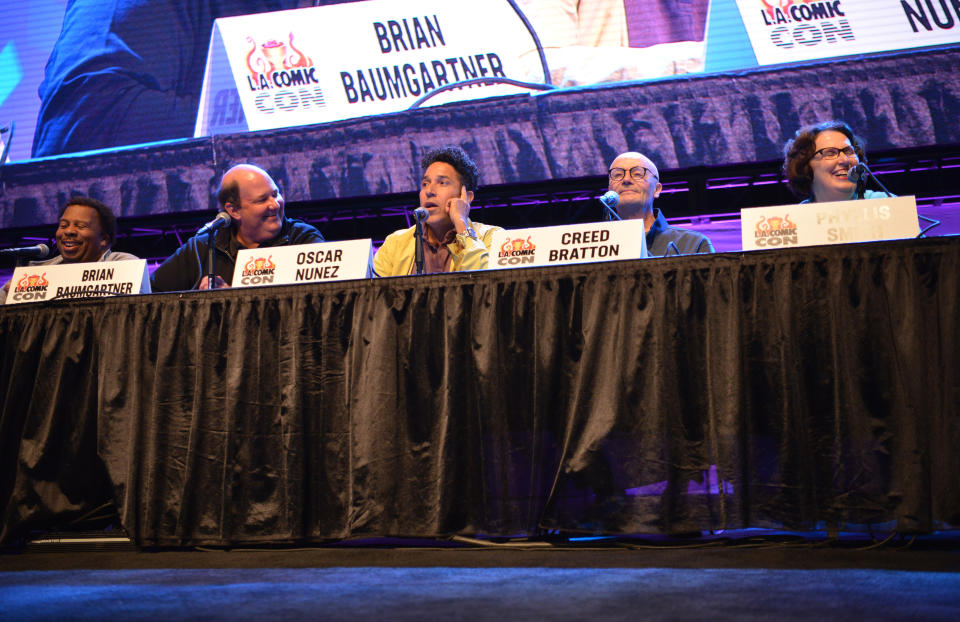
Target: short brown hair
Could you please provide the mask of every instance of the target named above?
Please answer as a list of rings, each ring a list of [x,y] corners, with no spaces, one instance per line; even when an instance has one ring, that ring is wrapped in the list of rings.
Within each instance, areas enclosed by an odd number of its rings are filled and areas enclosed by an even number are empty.
[[[864,148],[865,144],[863,140],[855,134],[848,124],[842,121],[828,121],[803,127],[798,130],[793,138],[786,143],[784,150],[785,157],[783,167],[783,172],[788,181],[788,185],[793,193],[801,198],[806,198],[811,195],[813,172],[809,164],[815,153],[815,143],[817,135],[825,131],[835,131],[844,134],[850,141],[860,162],[866,163]]]

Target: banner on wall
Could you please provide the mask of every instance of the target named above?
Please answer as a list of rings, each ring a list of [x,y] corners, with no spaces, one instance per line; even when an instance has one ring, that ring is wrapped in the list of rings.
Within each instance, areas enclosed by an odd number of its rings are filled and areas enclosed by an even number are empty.
[[[736,0],[758,63],[765,65],[901,49],[907,49],[960,42],[960,8],[953,0]]]
[[[428,0],[370,0],[361,2],[217,19],[214,23],[194,136],[249,130],[272,129],[402,111],[428,93],[458,81],[480,78],[504,78],[522,81],[543,80],[538,59],[522,58],[532,45],[532,36],[506,0],[480,0],[469,3],[438,3]],[[428,101],[429,105],[529,91],[521,87],[500,84],[465,87],[443,92]]]

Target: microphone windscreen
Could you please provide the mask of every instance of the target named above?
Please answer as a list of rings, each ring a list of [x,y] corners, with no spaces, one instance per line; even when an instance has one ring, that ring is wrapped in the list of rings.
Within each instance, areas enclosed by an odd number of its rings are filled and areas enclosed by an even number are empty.
[[[863,176],[865,172],[866,168],[863,163],[858,163],[858,164],[848,169],[847,174],[848,181],[854,182],[858,182]]]
[[[611,190],[602,195],[599,199],[604,204],[611,209],[616,208],[619,202],[619,196],[617,192]]]
[[[414,216],[417,222],[424,222],[428,218],[429,214],[428,210],[423,207],[419,207],[414,210]]]

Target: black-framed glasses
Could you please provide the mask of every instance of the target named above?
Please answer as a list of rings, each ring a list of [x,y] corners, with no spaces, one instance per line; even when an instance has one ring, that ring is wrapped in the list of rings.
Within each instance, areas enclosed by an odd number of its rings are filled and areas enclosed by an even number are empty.
[[[622,180],[628,172],[633,181],[638,182],[646,178],[648,174],[654,179],[658,179],[657,175],[656,175],[647,168],[640,166],[636,166],[628,170],[618,167],[611,168],[609,171],[609,179],[612,181],[617,182]]]
[[[833,160],[838,158],[841,153],[849,157],[853,157],[857,154],[853,146],[847,146],[843,148],[827,147],[820,149],[815,152],[813,157],[825,160]]]

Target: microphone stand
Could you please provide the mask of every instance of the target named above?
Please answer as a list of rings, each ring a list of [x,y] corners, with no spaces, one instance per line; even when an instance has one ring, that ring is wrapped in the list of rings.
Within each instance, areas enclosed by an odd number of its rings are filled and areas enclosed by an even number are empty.
[[[415,235],[416,239],[415,248],[415,260],[416,274],[420,276],[423,272],[424,264],[423,231],[423,224],[419,218],[415,218]]]
[[[216,289],[216,272],[215,267],[216,263],[215,254],[215,243],[217,231],[217,228],[211,228],[207,235],[208,252],[207,255],[207,267],[208,289]]]

